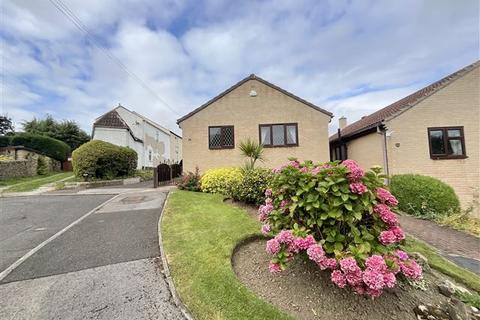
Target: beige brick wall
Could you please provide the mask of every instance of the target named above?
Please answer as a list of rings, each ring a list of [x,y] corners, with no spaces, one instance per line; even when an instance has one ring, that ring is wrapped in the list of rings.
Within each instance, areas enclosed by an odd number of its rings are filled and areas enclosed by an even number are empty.
[[[477,201],[480,187],[480,132],[479,128],[480,114],[480,68],[477,68],[421,102],[412,108],[387,123],[387,127],[392,133],[388,141],[388,152],[391,174],[406,173],[416,173],[436,177],[452,186],[458,195],[464,208],[468,207],[472,202]],[[466,153],[469,158],[454,160],[434,160],[430,159],[427,128],[441,126],[464,126]],[[478,207],[475,213],[479,216]]]
[[[354,159],[363,169],[368,169],[376,165],[384,167],[384,156],[383,145],[384,147],[383,139],[383,135],[378,133],[372,133],[351,141],[347,143],[347,154],[349,159]]]
[[[268,167],[276,167],[286,162],[288,157],[294,157],[316,161],[329,161],[328,124],[331,117],[316,110],[256,80],[250,80],[206,108],[180,123],[182,134],[184,171],[194,171],[196,165],[203,172],[210,168],[230,166],[242,166],[245,161],[238,148],[240,142],[248,137],[255,141],[259,141],[259,124],[286,123],[298,123],[298,147],[265,148],[265,154],[266,161],[260,165]],[[217,125],[234,125],[235,149],[210,150],[208,146],[208,126]],[[249,94],[252,88],[257,92],[257,96],[252,98]]]

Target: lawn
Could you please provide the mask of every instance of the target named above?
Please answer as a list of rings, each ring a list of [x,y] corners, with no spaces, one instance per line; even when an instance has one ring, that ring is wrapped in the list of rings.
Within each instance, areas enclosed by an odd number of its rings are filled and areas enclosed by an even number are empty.
[[[258,234],[260,226],[258,222],[241,209],[223,203],[223,197],[219,195],[181,191],[175,191],[170,194],[162,222],[162,235],[164,247],[176,288],[181,299],[196,319],[292,319],[257,297],[239,282],[232,269],[231,262],[231,256],[236,244],[244,238],[254,234]]]
[[[436,250],[427,244],[419,240],[412,237],[407,237],[404,247],[405,250],[409,252],[418,252],[427,258],[430,266],[435,269],[451,277],[457,281],[478,292],[480,292],[480,277],[473,273],[465,269],[460,267],[441,256],[436,251]]]
[[[32,191],[46,184],[54,183],[66,178],[73,177],[73,172],[64,172],[60,173],[53,173],[46,175],[30,177],[25,177],[1,181],[4,185],[0,184],[0,186],[11,186],[3,192],[23,192]]]

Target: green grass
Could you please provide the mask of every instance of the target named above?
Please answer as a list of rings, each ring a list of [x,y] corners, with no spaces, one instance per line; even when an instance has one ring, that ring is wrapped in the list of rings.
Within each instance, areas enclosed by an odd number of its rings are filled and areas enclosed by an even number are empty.
[[[249,235],[258,234],[260,226],[258,222],[241,209],[223,203],[222,196],[209,194],[184,191],[171,192],[164,214],[162,225],[162,236],[165,250],[173,278],[180,297],[196,319],[292,319],[273,306],[261,300],[239,282],[232,269],[231,262],[231,254],[236,244]]]
[[[465,269],[460,267],[441,256],[436,251],[436,250],[427,244],[411,237],[408,237],[404,246],[405,251],[410,252],[418,252],[427,258],[430,266],[435,269],[451,277],[457,281],[478,292],[480,292],[480,277],[477,275]]]
[[[30,177],[19,177],[11,178],[4,180],[0,180],[0,187],[5,187],[20,183],[27,182],[37,179],[42,179],[49,176],[56,174],[57,173],[50,173],[46,175],[41,175]]]
[[[44,185],[50,183],[58,182],[60,180],[73,176],[73,172],[64,172],[62,173],[58,173],[50,174],[42,176],[28,177],[30,179],[20,180],[15,184],[11,185],[8,189],[4,190],[4,192],[24,192],[31,191],[35,190]]]

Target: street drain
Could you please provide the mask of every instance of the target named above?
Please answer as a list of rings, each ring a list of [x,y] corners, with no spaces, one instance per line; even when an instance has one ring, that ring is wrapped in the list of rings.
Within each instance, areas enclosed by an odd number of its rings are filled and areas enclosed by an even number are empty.
[[[129,196],[131,197],[126,197],[121,200],[122,203],[125,204],[134,204],[144,202],[144,201],[146,197],[144,196]]]

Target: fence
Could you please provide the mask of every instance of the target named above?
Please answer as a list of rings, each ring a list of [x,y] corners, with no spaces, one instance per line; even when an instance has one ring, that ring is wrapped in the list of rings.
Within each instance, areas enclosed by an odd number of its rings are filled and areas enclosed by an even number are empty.
[[[154,168],[154,187],[157,188],[161,184],[165,184],[173,182],[175,178],[177,178],[181,176],[183,168],[181,160],[179,163],[169,164],[163,163]]]

